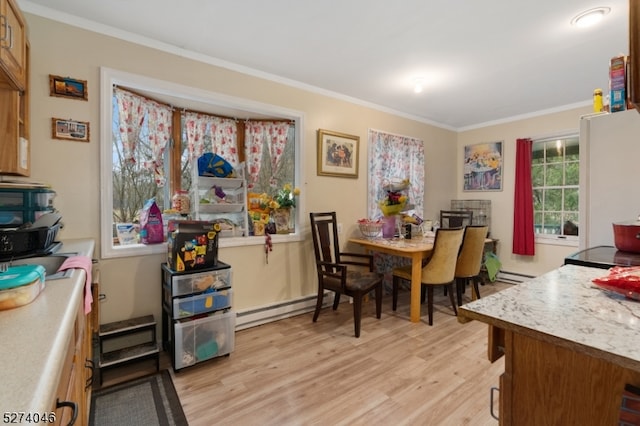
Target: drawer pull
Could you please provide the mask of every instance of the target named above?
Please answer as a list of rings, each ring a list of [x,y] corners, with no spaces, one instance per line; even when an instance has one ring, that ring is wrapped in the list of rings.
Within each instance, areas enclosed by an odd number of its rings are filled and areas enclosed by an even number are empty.
[[[57,398],[56,403],[56,408],[67,407],[71,407],[72,409],[72,417],[67,426],[73,426],[75,423],[77,419],[78,411],[78,407],[77,403],[69,401],[59,401]]]
[[[499,392],[499,388],[495,387],[491,387],[490,392],[490,413],[493,418],[497,420],[499,420],[499,418],[494,412],[494,408],[493,410],[494,404],[494,394],[497,392]]]
[[[85,386],[85,391],[89,389],[93,384],[94,375],[95,371],[95,365],[93,361],[94,360],[86,359],[85,362],[85,368],[90,369],[91,373],[90,377],[87,378]]]

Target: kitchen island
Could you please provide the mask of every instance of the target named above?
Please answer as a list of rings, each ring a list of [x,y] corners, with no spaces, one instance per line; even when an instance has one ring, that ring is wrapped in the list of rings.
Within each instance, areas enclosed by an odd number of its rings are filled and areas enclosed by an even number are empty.
[[[600,289],[592,283],[592,279],[606,275],[606,270],[573,265],[566,265],[539,277],[459,307],[459,322],[478,320],[489,324],[489,358],[495,360],[497,351],[505,355],[505,372],[500,378],[500,403],[499,416],[501,425],[613,425],[618,424],[623,394],[626,383],[640,387],[640,303]]]
[[[2,344],[0,351],[0,408],[3,414],[4,423],[45,423],[44,417],[53,418],[49,413],[53,413],[60,390],[67,384],[60,381],[68,380],[68,376],[85,374],[79,371],[69,371],[70,360],[75,353],[68,348],[74,348],[76,340],[84,331],[78,328],[84,321],[82,310],[86,278],[84,269],[74,269],[69,277],[55,280],[45,281],[45,289],[29,304],[9,310],[0,311],[0,340]],[[64,241],[60,252],[72,252],[91,257],[94,249],[94,241],[90,239]],[[31,414],[30,420],[13,421],[12,413]],[[55,412],[57,425],[61,420],[60,412]],[[79,420],[77,424],[86,424]]]

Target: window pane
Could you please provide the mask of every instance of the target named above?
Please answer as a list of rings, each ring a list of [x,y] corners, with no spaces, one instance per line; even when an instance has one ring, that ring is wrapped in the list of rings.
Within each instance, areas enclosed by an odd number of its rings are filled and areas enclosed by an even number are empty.
[[[544,211],[562,211],[562,195],[563,189],[547,189],[544,193]]]
[[[565,164],[565,185],[579,185],[579,162],[570,162]]]
[[[553,164],[547,165],[546,170],[546,181],[545,186],[563,186],[563,177],[564,167],[562,163],[559,164]]]
[[[543,194],[545,192],[541,189],[536,189],[533,191],[534,203],[534,211],[539,211],[543,210]]]
[[[548,163],[561,162],[563,159],[563,146],[562,142],[558,140],[558,141],[545,142],[546,162]]]
[[[549,212],[544,214],[544,234],[560,234],[561,228],[561,214],[557,212]]]
[[[532,181],[533,187],[543,186],[544,184],[544,165],[536,164],[537,165],[532,165]]]
[[[579,191],[577,188],[571,189],[568,188],[564,190],[564,205],[563,210],[566,212],[577,212],[579,209]]]

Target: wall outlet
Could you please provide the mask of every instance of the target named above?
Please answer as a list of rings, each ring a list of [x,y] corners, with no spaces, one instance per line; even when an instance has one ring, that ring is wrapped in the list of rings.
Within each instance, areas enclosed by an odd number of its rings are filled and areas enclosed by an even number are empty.
[[[338,223],[337,226],[337,228],[338,234],[342,234],[342,223]]]

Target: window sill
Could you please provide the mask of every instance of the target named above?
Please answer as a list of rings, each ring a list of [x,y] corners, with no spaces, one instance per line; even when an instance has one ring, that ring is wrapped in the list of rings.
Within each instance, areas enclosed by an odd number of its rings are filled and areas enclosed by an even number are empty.
[[[547,245],[551,245],[573,247],[579,247],[579,242],[578,237],[562,237],[558,236],[554,237],[542,237],[536,236],[535,241],[536,244]]]
[[[134,244],[122,246],[108,246],[102,248],[102,259],[162,254],[166,254],[168,250],[166,241],[165,243],[148,245],[140,244]],[[232,237],[219,239],[218,244],[218,248],[235,247],[252,246],[265,244],[265,236],[251,236],[249,237]],[[272,244],[277,244],[301,241],[304,239],[299,232],[292,234],[278,234],[272,235]]]

